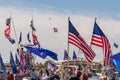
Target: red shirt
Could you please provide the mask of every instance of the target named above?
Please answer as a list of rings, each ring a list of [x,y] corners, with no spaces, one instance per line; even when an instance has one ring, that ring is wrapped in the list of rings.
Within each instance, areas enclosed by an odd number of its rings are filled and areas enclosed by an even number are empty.
[[[14,76],[10,74],[7,79],[8,80],[14,80]]]
[[[88,76],[84,74],[83,75],[83,80],[88,80]]]

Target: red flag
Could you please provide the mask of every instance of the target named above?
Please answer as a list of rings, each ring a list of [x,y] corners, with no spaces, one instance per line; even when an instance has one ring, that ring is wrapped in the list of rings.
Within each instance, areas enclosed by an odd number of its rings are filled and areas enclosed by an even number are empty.
[[[36,30],[33,24],[33,20],[32,19],[30,26],[32,30],[32,34],[33,40],[34,45],[39,45],[39,43],[37,39],[37,35],[36,37],[35,32]]]
[[[25,64],[25,57],[24,53],[21,53],[20,59],[20,63],[23,67]]]
[[[15,40],[11,38],[10,33],[10,26],[7,26],[9,27],[5,29],[4,34],[7,39],[13,44],[15,43]]]
[[[32,33],[33,41],[34,45],[38,45],[39,43],[37,39],[37,35],[36,37],[35,32],[33,29]]]

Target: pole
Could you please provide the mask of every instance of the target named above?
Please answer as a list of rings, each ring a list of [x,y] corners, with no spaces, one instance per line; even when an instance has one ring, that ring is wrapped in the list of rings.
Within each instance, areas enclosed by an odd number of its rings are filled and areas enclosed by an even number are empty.
[[[68,17],[68,45],[67,43],[68,48],[67,46],[68,56],[69,56],[69,25],[70,17]]]
[[[16,41],[18,41],[18,40],[15,27],[13,20],[13,18],[11,13],[10,11],[10,16],[13,27],[13,28],[15,35]]]
[[[13,29],[15,36],[16,41],[18,41],[17,35],[14,23],[13,18],[11,12],[10,13],[10,17],[13,28]],[[20,52],[21,48],[20,44],[17,43],[17,45]]]
[[[69,56],[69,23],[70,17],[68,17],[68,41],[67,46],[68,58]],[[69,57],[68,59],[68,68],[69,66]]]

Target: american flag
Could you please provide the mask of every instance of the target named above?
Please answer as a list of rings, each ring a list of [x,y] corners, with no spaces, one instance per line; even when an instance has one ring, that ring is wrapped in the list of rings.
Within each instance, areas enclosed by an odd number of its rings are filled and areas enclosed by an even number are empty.
[[[69,43],[74,45],[80,49],[84,54],[88,62],[91,63],[96,55],[92,49],[91,49],[85,41],[80,35],[79,33],[75,28],[70,21],[69,19],[69,32],[68,41]]]
[[[111,47],[107,38],[105,35],[96,22],[95,21],[94,28],[92,37],[91,44],[92,44],[96,46],[101,47],[103,48],[104,58],[104,64],[102,65],[107,66],[108,65],[110,60],[110,56],[112,55],[111,48]]]
[[[37,35],[36,37],[35,32],[36,30],[33,24],[33,20],[31,20],[31,22],[30,26],[32,30],[32,34],[33,40],[34,45],[38,45],[39,43],[37,39]]]
[[[13,44],[15,43],[15,40],[11,38],[10,31],[11,31],[10,28],[10,24],[11,18],[7,18],[9,19],[6,19],[6,24],[7,28],[4,30],[4,34],[7,39]]]
[[[38,45],[39,43],[37,39],[37,35],[36,37],[35,32],[36,31],[32,30],[32,34],[33,40],[34,45]]]

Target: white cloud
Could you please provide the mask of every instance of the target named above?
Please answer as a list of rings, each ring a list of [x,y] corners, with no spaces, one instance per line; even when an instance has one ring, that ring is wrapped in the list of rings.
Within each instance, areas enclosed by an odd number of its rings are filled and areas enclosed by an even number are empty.
[[[26,34],[31,31],[30,27],[29,27],[31,19],[32,19],[31,15],[33,14],[34,22],[35,25],[37,30],[36,33],[37,36],[39,41],[40,41],[42,47],[46,48],[55,52],[59,54],[58,55],[59,59],[63,59],[64,53],[64,49],[67,49],[67,45],[68,27],[68,19],[66,19],[70,16],[71,17],[71,21],[75,27],[79,32],[81,36],[85,39],[88,44],[90,44],[92,33],[94,22],[94,18],[93,16],[85,15],[75,15],[70,13],[64,14],[59,13],[59,12],[47,10],[45,12],[41,10],[39,12],[39,9],[35,11],[23,9],[11,8],[5,8],[1,7],[0,10],[0,27],[1,25],[0,33],[1,37],[0,44],[1,45],[0,50],[2,56],[5,62],[9,62],[9,51],[13,51],[14,54],[16,52],[17,44],[15,45],[10,44],[10,43],[4,36],[3,32],[6,27],[5,24],[5,20],[10,16],[9,11],[11,11],[11,12],[18,38],[19,36],[19,32],[22,31],[23,33],[23,43],[26,43]],[[101,28],[110,41],[112,48],[112,49],[114,53],[118,52],[118,49],[113,48],[113,42],[115,41],[119,43],[117,44],[120,44],[120,40],[119,36],[120,32],[119,33],[120,28],[119,25],[120,25],[119,21],[109,18],[110,19],[105,18],[107,19],[101,19],[98,24]],[[102,50],[95,47],[95,48],[92,49],[96,52],[97,55],[95,59],[95,61],[98,61],[102,59],[102,57],[98,57],[102,54]],[[75,46],[70,45],[70,57],[72,57],[72,53],[74,49],[78,52],[78,48],[74,47]],[[53,27],[57,27],[58,29],[58,33],[54,33],[53,31]],[[12,28],[11,34],[14,38],[13,27]],[[42,59],[37,57],[37,61],[41,61]],[[52,18],[50,21],[49,18]]]

